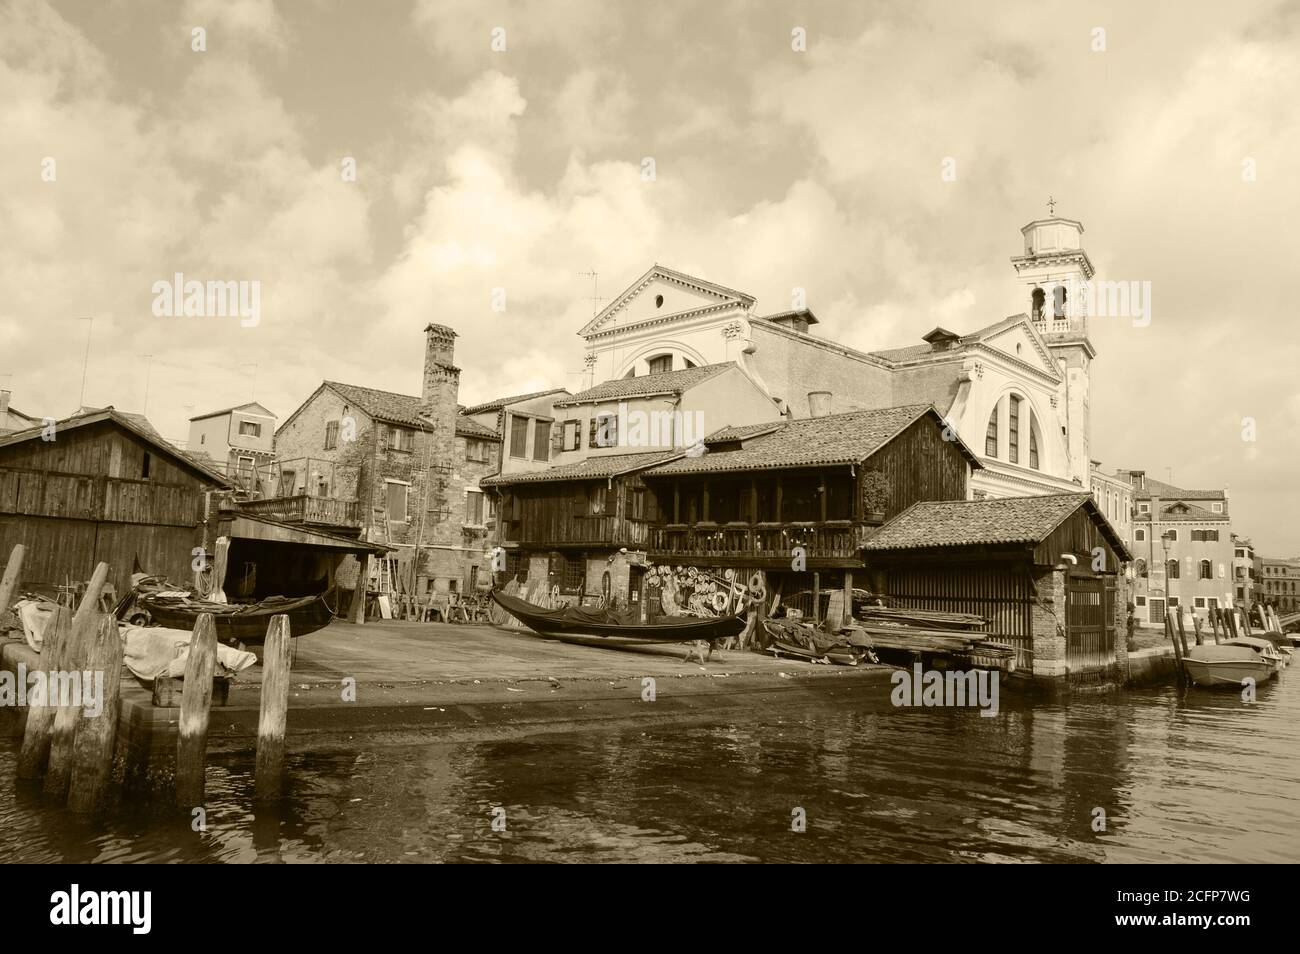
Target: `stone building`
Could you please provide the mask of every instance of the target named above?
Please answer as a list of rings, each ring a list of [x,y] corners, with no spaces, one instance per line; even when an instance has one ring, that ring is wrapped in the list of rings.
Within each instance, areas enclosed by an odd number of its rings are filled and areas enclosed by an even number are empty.
[[[418,592],[468,589],[487,583],[487,548],[494,514],[478,480],[498,470],[500,439],[495,431],[465,414],[458,402],[459,370],[454,364],[454,330],[434,323],[427,327],[422,394],[410,395],[327,380],[285,421],[276,434],[276,455],[280,465],[283,487],[279,500],[262,502],[266,513],[290,498],[304,502],[292,511],[301,518],[324,502],[338,521],[334,529],[350,529],[365,540],[394,546],[401,572],[409,573],[414,562]]]
[[[1258,599],[1265,604],[1274,607],[1280,616],[1300,612],[1300,558],[1274,558],[1255,556],[1255,561],[1258,580]]]

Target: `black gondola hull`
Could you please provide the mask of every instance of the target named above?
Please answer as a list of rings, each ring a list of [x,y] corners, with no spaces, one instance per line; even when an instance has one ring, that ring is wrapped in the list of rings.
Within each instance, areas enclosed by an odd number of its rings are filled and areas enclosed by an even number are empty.
[[[572,608],[561,610],[549,610],[493,590],[490,597],[505,611],[541,635],[568,641],[596,644],[621,644],[626,645],[687,642],[696,640],[715,641],[739,634],[745,626],[745,619],[736,615],[706,619],[678,617],[669,617],[674,622],[655,622],[643,624],[622,623],[609,619],[609,614]]]

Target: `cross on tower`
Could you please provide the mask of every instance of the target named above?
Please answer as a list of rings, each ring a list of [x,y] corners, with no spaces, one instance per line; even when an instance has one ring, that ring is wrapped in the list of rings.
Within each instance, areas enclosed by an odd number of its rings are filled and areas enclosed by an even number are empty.
[[[1049,210],[1049,215],[1054,215],[1054,207],[1056,203],[1053,196],[1049,195],[1049,199],[1047,203]]]

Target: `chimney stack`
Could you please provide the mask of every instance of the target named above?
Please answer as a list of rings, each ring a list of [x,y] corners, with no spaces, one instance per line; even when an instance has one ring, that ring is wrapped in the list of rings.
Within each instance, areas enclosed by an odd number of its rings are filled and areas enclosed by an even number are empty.
[[[425,327],[426,344],[421,401],[422,412],[435,419],[450,420],[455,414],[457,406],[459,377],[460,370],[454,365],[454,340],[457,334],[448,326],[431,323]]]
[[[11,395],[10,390],[0,390],[0,430],[3,430],[5,426],[5,419],[8,412]]]
[[[808,392],[808,397],[810,417],[818,418],[827,416],[830,412],[832,396],[832,391],[812,391]]]

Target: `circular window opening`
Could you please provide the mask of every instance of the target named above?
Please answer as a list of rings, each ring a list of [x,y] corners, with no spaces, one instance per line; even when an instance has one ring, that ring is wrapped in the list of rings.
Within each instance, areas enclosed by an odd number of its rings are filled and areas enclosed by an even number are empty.
[[[664,295],[657,295],[655,299],[655,303],[657,308],[662,307],[664,300]]]

